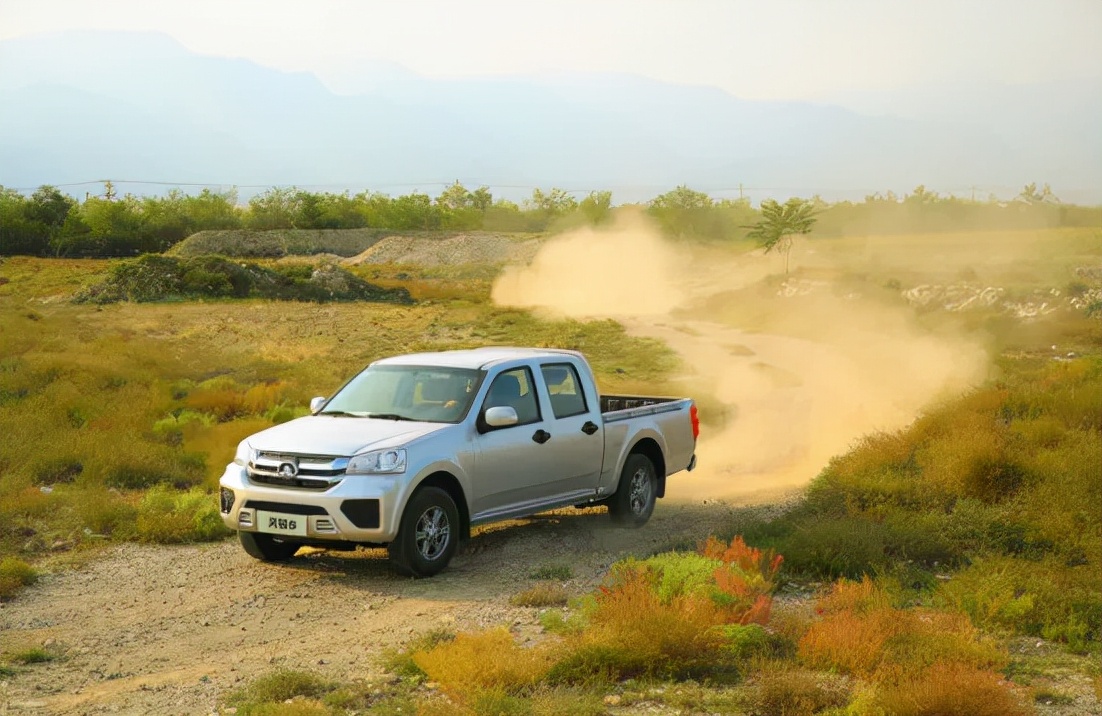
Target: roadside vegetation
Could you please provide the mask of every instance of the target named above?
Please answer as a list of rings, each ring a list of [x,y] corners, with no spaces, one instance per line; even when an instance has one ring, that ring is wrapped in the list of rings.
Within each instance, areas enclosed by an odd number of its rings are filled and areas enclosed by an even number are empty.
[[[900,300],[910,290],[917,320],[931,327],[985,332],[999,373],[972,393],[932,406],[904,430],[867,436],[824,468],[797,504],[776,520],[739,519],[727,531],[684,550],[616,563],[599,590],[580,594],[569,589],[570,567],[550,562],[511,601],[540,615],[543,633],[534,643],[520,643],[507,626],[476,633],[428,632],[388,658],[389,681],[337,683],[308,672],[277,670],[225,697],[237,714],[425,713],[430,714],[598,714],[632,709],[755,714],[1026,714],[1055,705],[1097,710],[1102,697],[1102,275],[1097,209],[1061,206],[1034,186],[1010,204],[940,198],[920,188],[906,198],[874,196],[859,204],[810,204],[821,236],[818,253],[864,251],[839,283]],[[600,193],[579,202],[563,191],[539,192],[523,208],[456,186],[438,198],[318,195],[275,189],[240,209],[231,195],[65,200],[45,187],[30,198],[0,191],[0,246],[7,255],[110,256],[178,249],[124,260],[9,257],[0,264],[0,597],[10,599],[45,574],[116,541],[191,542],[225,538],[212,491],[238,440],[256,431],[304,414],[310,397],[332,390],[373,358],[404,352],[505,343],[585,350],[605,390],[673,392],[678,359],[660,342],[629,337],[615,321],[551,320],[490,302],[495,265],[425,267],[379,263],[339,269],[325,258],[278,262],[288,254],[347,253],[378,238],[371,228],[543,231],[605,220],[611,198]],[[749,251],[746,228],[762,217],[745,202],[720,202],[683,187],[655,199],[647,209],[669,234],[710,243],[709,251]],[[827,330],[787,325],[781,304],[763,310],[731,294],[718,298],[715,310],[753,328]],[[1046,261],[996,258],[1000,226],[1039,226],[1030,240]],[[958,313],[947,307],[957,284],[992,285],[1003,303]],[[923,264],[932,252],[974,251],[975,267],[942,276]],[[916,269],[876,267],[876,240],[914,253]],[[227,231],[234,249],[218,253],[216,240],[185,250],[179,240],[199,229]],[[816,277],[813,259],[789,276],[770,278],[754,289],[772,291]],[[0,677],[44,660],[33,650],[0,654]],[[901,223],[928,233],[865,241],[860,232]],[[325,234],[327,228],[363,228],[359,238]],[[270,236],[243,232],[245,227],[284,231]]]
[[[942,250],[971,236],[977,238],[975,271],[938,277],[916,260],[913,275],[897,267],[853,274],[853,286],[899,293],[923,278],[1005,286],[1013,306],[1072,296],[1059,310],[1009,312],[1002,304],[966,312],[919,307],[918,319],[932,328],[985,331],[998,358],[994,379],[969,393],[931,406],[906,429],[868,436],[828,464],[795,505],[779,518],[738,517],[729,531],[697,547],[614,564],[604,585],[592,593],[570,592],[569,573],[542,567],[510,601],[538,613],[544,634],[531,642],[504,625],[479,632],[429,631],[386,659],[393,680],[332,684],[319,691],[284,690],[278,703],[239,692],[229,700],[243,713],[320,713],[533,714],[654,712],[766,714],[969,714],[1094,713],[1102,704],[1102,420],[1102,316],[1089,300],[1102,277],[1089,272],[1102,251],[1098,230],[1038,233],[1036,247],[1047,246],[1054,258],[1038,263],[1000,254],[996,233],[910,237],[902,241],[919,255],[923,244]],[[757,315],[763,325],[785,326],[783,315]],[[828,241],[817,245],[818,252],[852,250]],[[733,554],[739,578],[717,553]],[[816,270],[796,271],[794,281]],[[724,310],[741,311],[735,299]],[[477,674],[462,665],[478,663]]]
[[[693,713],[1013,716],[1018,714],[1095,712],[1102,704],[1102,571],[1102,408],[1102,355],[1069,359],[1007,358],[997,381],[959,399],[934,408],[905,431],[867,437],[854,450],[832,461],[793,509],[773,521],[739,520],[734,538],[709,538],[697,548],[615,563],[602,587],[560,605],[563,575],[542,570],[529,575],[535,582],[512,600],[539,612],[544,636],[534,643],[521,641],[505,626],[472,632],[427,631],[384,661],[396,680],[378,683],[325,683],[309,672],[275,672],[227,698],[240,714],[426,713],[463,715],[664,712]]]
[[[403,352],[477,346],[488,343],[569,347],[586,351],[604,385],[628,392],[660,385],[678,363],[670,350],[656,341],[628,337],[613,321],[542,320],[525,311],[497,308],[489,301],[490,280],[448,270],[420,271],[413,267],[373,266],[348,275],[347,283],[371,285],[388,300],[329,303],[190,296],[176,281],[191,260],[152,256],[132,261],[7,258],[0,265],[0,332],[3,338],[0,372],[0,463],[0,598],[11,598],[45,568],[76,559],[100,545],[118,541],[185,542],[225,538],[212,491],[237,442],[255,431],[305,414],[310,397],[333,390],[372,359]],[[231,264],[247,276],[277,274],[274,268]],[[101,303],[105,291],[117,291],[131,298],[120,303]],[[133,280],[142,271],[156,271],[157,281]],[[199,265],[227,266],[229,262],[199,260]],[[96,296],[101,300],[88,304],[71,300]]]
[[[122,301],[143,302],[204,298],[258,298],[320,302],[339,301],[363,301],[401,303],[412,303],[408,290],[401,288],[386,289],[372,284],[333,264],[309,265],[279,265],[269,268],[254,263],[234,262],[222,256],[208,255],[180,259],[170,256],[147,254],[136,259],[115,264],[106,279],[79,292],[73,297],[73,301],[103,304]]]
[[[560,188],[536,189],[521,203],[494,198],[487,186],[471,190],[457,183],[433,197],[420,192],[394,197],[375,192],[315,193],[292,187],[275,187],[257,195],[241,207],[236,191],[185,193],[176,188],[159,197],[119,196],[107,181],[103,194],[78,201],[49,185],[40,187],[29,196],[0,186],[0,254],[66,257],[118,257],[167,251],[194,234],[207,233],[193,242],[192,255],[215,254],[272,258],[284,255],[328,253],[351,257],[387,234],[416,232],[469,231],[536,233],[555,232],[607,222],[615,211],[610,191],[593,191],[580,198]],[[945,197],[920,186],[904,196],[875,193],[858,202],[827,203],[817,196],[800,203],[816,216],[816,234],[823,236],[861,236],[923,232],[1091,227],[1100,225],[1099,208],[1061,204],[1048,187],[1029,184],[1012,200]],[[725,242],[742,241],[763,216],[747,199],[714,199],[705,193],[682,185],[648,201],[643,208],[671,238]]]

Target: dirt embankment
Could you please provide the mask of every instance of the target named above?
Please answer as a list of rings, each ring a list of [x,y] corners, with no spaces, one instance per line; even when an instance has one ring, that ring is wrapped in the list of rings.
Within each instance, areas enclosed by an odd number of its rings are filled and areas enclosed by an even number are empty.
[[[441,237],[399,236],[386,237],[356,256],[343,261],[346,265],[373,264],[401,264],[431,267],[446,265],[516,263],[524,264],[531,261],[540,248],[540,240],[529,235],[511,235],[482,232],[470,232]]]

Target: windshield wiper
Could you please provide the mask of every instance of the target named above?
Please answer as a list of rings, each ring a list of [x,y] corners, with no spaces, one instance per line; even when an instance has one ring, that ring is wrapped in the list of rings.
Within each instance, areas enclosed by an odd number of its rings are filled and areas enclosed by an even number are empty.
[[[333,411],[322,411],[316,414],[318,415],[322,415],[344,417],[355,417],[357,418],[365,416],[359,414],[347,412],[345,411],[335,410]]]
[[[415,421],[415,419],[410,417],[394,413],[369,413],[365,416],[369,418],[400,421]]]

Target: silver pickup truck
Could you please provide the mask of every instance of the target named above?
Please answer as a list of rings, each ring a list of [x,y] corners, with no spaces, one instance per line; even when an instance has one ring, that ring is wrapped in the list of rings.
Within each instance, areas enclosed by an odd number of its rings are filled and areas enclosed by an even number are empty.
[[[667,475],[694,468],[699,423],[692,399],[599,395],[589,363],[576,351],[495,347],[408,355],[376,360],[329,398],[314,398],[310,415],[265,430],[242,441],[220,480],[220,511],[226,525],[236,531],[247,554],[265,561],[289,560],[303,544],[339,549],[387,545],[391,562],[401,573],[429,577],[445,567],[472,526],[569,506],[606,505],[614,521],[632,528],[644,524],[665,492]]]

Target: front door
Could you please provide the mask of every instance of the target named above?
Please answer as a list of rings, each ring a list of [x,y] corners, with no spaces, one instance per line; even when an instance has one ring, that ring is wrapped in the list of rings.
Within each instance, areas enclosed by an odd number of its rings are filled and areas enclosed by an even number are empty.
[[[521,367],[499,373],[491,385],[480,411],[493,407],[504,406],[513,407],[518,416],[518,424],[492,429],[478,435],[474,470],[472,477],[474,493],[472,521],[483,521],[504,513],[530,511],[554,500],[563,489],[564,470],[562,448],[551,437],[551,426],[542,414],[537,387],[529,368]]]

